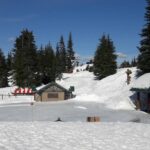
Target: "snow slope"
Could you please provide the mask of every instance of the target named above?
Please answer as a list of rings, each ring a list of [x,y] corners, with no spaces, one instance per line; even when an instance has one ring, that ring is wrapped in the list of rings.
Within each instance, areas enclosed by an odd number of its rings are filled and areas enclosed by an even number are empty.
[[[73,74],[64,74],[64,76],[63,80],[59,81],[57,81],[58,83],[67,88],[68,88],[72,85],[75,86],[75,90],[76,98],[73,100],[82,101],[93,101],[99,102],[105,104],[108,108],[115,109],[126,109],[133,110],[135,107],[131,100],[130,101],[130,97],[133,93],[130,90],[131,87],[135,80],[136,70],[136,68],[131,68],[132,72],[131,79],[131,84],[129,85],[127,85],[126,80],[126,73],[127,68],[123,69],[118,69],[117,73],[113,75],[107,77],[99,81],[97,80],[95,80],[94,74],[87,71],[84,71],[76,72]],[[84,69],[80,69],[78,70],[82,70]],[[84,68],[86,67],[84,66],[83,66]]]
[[[118,69],[117,73],[108,77],[107,77],[100,81],[96,80],[95,79],[94,74],[87,71],[82,71],[86,69],[86,65],[83,65],[83,66],[75,68],[81,72],[76,72],[75,69],[73,74],[64,74],[63,76],[63,80],[57,82],[66,88],[69,89],[70,85],[75,87],[75,92],[76,98],[72,99],[75,101],[85,101],[98,102],[103,104],[107,107],[111,109],[116,109],[114,110],[122,109],[133,110],[135,107],[130,98],[133,94],[130,90],[135,80],[136,70],[136,68],[131,68],[132,72],[131,79],[131,84],[127,86],[126,79],[126,73],[127,68],[123,69]],[[12,93],[16,87],[10,87],[6,88],[1,88],[0,91],[0,103],[13,103],[28,102],[33,101],[34,97],[25,96],[18,98],[20,97],[9,97]],[[2,94],[7,95],[3,97],[2,98]]]

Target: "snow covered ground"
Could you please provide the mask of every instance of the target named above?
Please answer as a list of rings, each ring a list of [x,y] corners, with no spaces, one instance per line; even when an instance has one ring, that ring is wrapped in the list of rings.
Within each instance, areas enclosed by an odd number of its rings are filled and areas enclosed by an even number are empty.
[[[60,116],[64,121],[68,122],[73,121],[81,121],[85,122],[88,116],[99,116],[102,122],[133,122],[150,123],[150,119],[149,115],[141,111],[137,111],[133,108],[135,107],[130,98],[133,93],[129,90],[134,83],[136,78],[136,68],[132,68],[132,73],[131,84],[127,86],[126,79],[126,69],[119,69],[117,73],[106,78],[100,81],[95,80],[93,73],[86,71],[82,71],[85,69],[85,65],[77,70],[83,70],[79,72],[75,72],[72,74],[64,74],[63,80],[57,82],[67,88],[71,86],[75,86],[75,90],[74,94],[77,96],[74,99],[66,101],[56,102],[48,102],[44,103],[39,102],[34,102],[33,96],[18,96],[14,97],[14,96],[9,97],[7,96],[0,100],[0,121],[55,121]],[[7,88],[0,89],[0,93],[8,94],[12,93],[15,87]],[[33,101],[35,105],[31,105]]]
[[[125,150],[123,149],[132,150],[150,150],[150,144],[149,138],[150,132],[150,115],[140,111],[136,111],[134,105],[131,100],[133,93],[129,89],[135,84],[136,78],[136,68],[132,68],[131,84],[127,86],[126,79],[126,69],[119,69],[117,73],[106,78],[100,81],[94,80],[94,76],[91,72],[83,71],[86,67],[84,66],[78,68],[81,72],[75,72],[72,74],[64,74],[63,80],[57,82],[68,89],[71,86],[75,86],[75,98],[67,101],[56,102],[34,102],[34,97],[32,96],[10,96],[16,87],[2,88],[0,91],[0,150],[40,150],[38,149],[47,150],[72,150],[70,149],[79,150]],[[87,123],[86,120],[88,116],[96,116],[100,117],[100,123]],[[59,116],[63,122],[55,122]],[[33,101],[35,104],[31,105]]]
[[[58,122],[60,123],[42,122],[0,122],[0,149],[3,150],[149,150],[150,146],[149,136],[150,134],[150,126],[146,124],[128,123],[94,123],[96,124],[90,123],[66,123]]]

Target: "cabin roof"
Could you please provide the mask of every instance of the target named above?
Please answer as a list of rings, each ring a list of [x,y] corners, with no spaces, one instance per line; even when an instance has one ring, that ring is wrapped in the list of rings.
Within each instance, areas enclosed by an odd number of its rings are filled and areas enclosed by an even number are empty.
[[[37,93],[41,93],[45,91],[47,89],[52,86],[55,86],[59,88],[63,91],[65,92],[69,92],[69,91],[60,85],[55,82],[51,82],[49,83],[38,90],[37,89]]]
[[[144,92],[150,92],[150,73],[147,73],[143,75],[138,78],[137,79],[133,85],[131,89],[131,91],[136,91],[141,92],[139,91]]]

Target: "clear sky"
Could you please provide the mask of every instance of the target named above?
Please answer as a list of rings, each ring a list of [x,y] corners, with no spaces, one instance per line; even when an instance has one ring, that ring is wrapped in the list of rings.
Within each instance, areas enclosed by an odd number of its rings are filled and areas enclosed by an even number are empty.
[[[97,46],[100,38],[104,33],[109,34],[114,43],[117,52],[123,53],[127,55],[127,59],[136,56],[138,53],[137,46],[139,45],[141,29],[145,23],[144,21],[144,17],[146,2],[145,0],[0,0],[0,47],[6,53],[12,49],[14,44],[13,39],[19,36],[22,29],[27,28],[34,33],[36,43],[38,47],[42,44],[45,45],[50,41],[53,47],[55,48],[56,44],[59,40],[61,35],[63,35],[66,42],[67,42],[69,32],[72,32],[73,40],[74,44],[74,48],[77,53],[83,56],[89,56],[94,55]]]

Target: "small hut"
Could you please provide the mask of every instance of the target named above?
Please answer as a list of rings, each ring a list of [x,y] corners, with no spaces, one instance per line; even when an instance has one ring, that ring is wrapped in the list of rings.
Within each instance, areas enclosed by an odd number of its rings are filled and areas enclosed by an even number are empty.
[[[56,101],[65,100],[69,99],[73,97],[72,91],[66,89],[55,82],[51,82],[40,89],[36,91],[35,96],[35,101]]]
[[[137,92],[136,93],[136,98],[135,102],[136,102],[137,109],[139,109],[146,112],[150,112],[150,73],[147,73],[143,75],[138,78],[133,86],[132,85],[131,91]]]

